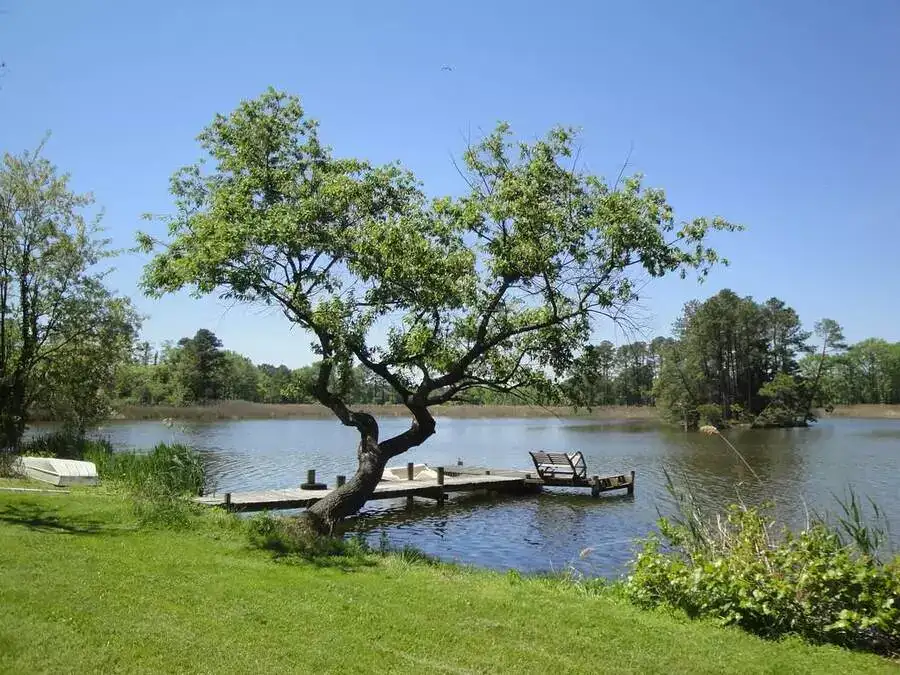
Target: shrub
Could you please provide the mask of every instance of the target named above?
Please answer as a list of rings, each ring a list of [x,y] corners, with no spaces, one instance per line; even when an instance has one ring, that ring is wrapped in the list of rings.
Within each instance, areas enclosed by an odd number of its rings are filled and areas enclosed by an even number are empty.
[[[0,477],[10,477],[15,476],[15,471],[13,467],[16,456],[12,450],[5,448],[0,448]]]
[[[718,427],[723,426],[724,420],[723,410],[721,406],[714,404],[702,404],[697,406],[696,411],[701,425],[712,425]]]
[[[900,556],[884,564],[872,552],[872,538],[863,537],[861,546],[857,544],[860,528],[865,529],[858,513],[838,529],[820,520],[797,534],[776,526],[768,515],[768,505],[758,508],[732,505],[725,516],[706,520],[693,506],[693,499],[680,498],[680,505],[691,505],[678,517],[660,519],[659,534],[648,538],[632,563],[623,587],[627,597],[643,606],[665,605],[682,609],[692,617],[713,617],[725,624],[733,624],[769,638],[795,633],[815,642],[826,642],[888,654],[900,652]]]
[[[274,517],[266,512],[250,519],[248,523],[248,536],[252,547],[270,551],[278,557],[287,556],[294,556],[309,560],[314,560],[336,556],[359,557],[369,553],[369,547],[362,539],[356,538],[345,540],[318,534],[301,518]]]

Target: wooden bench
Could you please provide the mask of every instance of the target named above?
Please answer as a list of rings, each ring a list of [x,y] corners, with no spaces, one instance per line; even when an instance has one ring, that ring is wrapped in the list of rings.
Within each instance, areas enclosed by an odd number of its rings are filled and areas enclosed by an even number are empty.
[[[532,451],[530,454],[539,477],[543,480],[549,479],[554,481],[565,480],[570,481],[574,485],[587,480],[587,472],[585,460],[581,452],[568,453],[556,452]]]

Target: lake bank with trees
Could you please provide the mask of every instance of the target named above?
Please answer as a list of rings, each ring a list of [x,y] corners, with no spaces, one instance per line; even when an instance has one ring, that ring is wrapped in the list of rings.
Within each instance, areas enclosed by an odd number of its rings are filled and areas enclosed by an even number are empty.
[[[189,421],[250,420],[255,419],[331,419],[332,413],[326,407],[313,403],[265,403],[236,400],[228,400],[192,405],[137,405],[129,403],[112,404],[112,412],[101,421],[159,421],[165,419]],[[464,419],[504,418],[537,419],[550,417],[565,419],[625,420],[663,421],[660,412],[655,406],[599,406],[588,409],[569,406],[548,406],[505,404],[461,404],[435,407],[435,414],[440,417]],[[900,419],[900,404],[871,404],[839,405],[813,411],[821,418],[836,417],[866,419]],[[359,409],[379,417],[403,417],[409,412],[404,406],[397,404],[362,404]],[[57,422],[61,421],[39,411],[33,417],[34,422]]]

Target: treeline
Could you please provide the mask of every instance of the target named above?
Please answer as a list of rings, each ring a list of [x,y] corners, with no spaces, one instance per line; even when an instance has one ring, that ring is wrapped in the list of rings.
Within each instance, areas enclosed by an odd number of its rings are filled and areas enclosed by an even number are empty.
[[[900,345],[872,338],[851,346],[846,345],[841,326],[829,318],[816,323],[812,332],[804,330],[797,312],[776,297],[761,303],[725,289],[707,300],[687,302],[675,325],[672,338],[657,338],[648,343],[638,342],[616,348],[607,341],[587,348],[571,369],[562,389],[575,405],[632,404],[656,404],[663,415],[688,427],[706,424],[750,423],[759,426],[791,426],[805,424],[814,419],[813,409],[834,404],[878,403],[900,403]]]
[[[131,359],[118,369],[114,396],[120,403],[136,405],[187,405],[219,400],[239,400],[267,403],[313,403],[312,388],[320,370],[317,364],[292,369],[284,365],[256,364],[243,355],[225,349],[221,340],[211,331],[201,328],[193,337],[180,339],[176,344],[165,344],[160,351],[154,351],[149,343],[141,342],[136,345]],[[331,385],[347,393],[351,403],[365,404],[400,403],[390,385],[357,366]]]
[[[657,405],[663,416],[690,427],[705,424],[751,423],[762,426],[793,426],[813,420],[813,410],[835,404],[900,404],[900,344],[873,338],[848,347],[838,324],[828,318],[816,324],[814,331],[805,331],[797,312],[776,297],[761,303],[726,289],[707,300],[687,302],[671,336],[616,345],[607,340],[587,347],[553,387],[506,393],[483,390],[471,391],[470,403],[489,405],[522,404],[563,405],[586,408],[609,405]],[[155,352],[147,342],[137,342],[130,359],[118,368],[111,398],[132,405],[187,405],[219,400],[241,400],[266,403],[315,403],[311,388],[319,375],[318,363],[294,369],[284,365],[256,364],[241,354],[225,349],[219,337],[205,328]],[[345,393],[349,402],[357,404],[402,403],[395,391],[383,380],[359,366],[348,370],[330,386]]]
[[[900,342],[892,343],[876,338],[869,338],[851,346],[847,350],[826,357],[824,371],[821,384],[823,400],[837,404],[900,404]]]

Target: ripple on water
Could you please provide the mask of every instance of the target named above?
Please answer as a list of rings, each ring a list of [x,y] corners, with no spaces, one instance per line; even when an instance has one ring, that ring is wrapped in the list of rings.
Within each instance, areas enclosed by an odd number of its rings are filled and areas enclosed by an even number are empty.
[[[810,429],[736,431],[728,435],[753,468],[761,483],[719,438],[682,432],[643,421],[440,419],[437,436],[397,460],[399,465],[408,461],[451,466],[461,457],[467,465],[530,468],[529,449],[583,450],[591,473],[637,472],[636,493],[633,499],[608,497],[597,500],[558,491],[538,497],[470,499],[454,497],[443,510],[424,500],[408,512],[404,502],[372,502],[353,526],[376,546],[383,533],[395,547],[409,544],[441,558],[503,570],[544,571],[571,566],[588,573],[614,575],[621,572],[632,551],[631,541],[654,528],[658,512],[669,508],[665,470],[680,484],[687,483],[704,504],[717,509],[740,498],[751,504],[774,497],[778,515],[796,526],[805,522],[807,512],[834,511],[833,494],[844,494],[848,485],[874,499],[895,523],[900,519],[900,433],[895,420],[825,420]],[[201,449],[209,459],[219,491],[291,487],[305,481],[307,469],[317,469],[319,479],[332,484],[337,474],[351,475],[355,467],[355,434],[331,420],[254,420],[182,425],[171,429],[154,422],[109,423],[102,432],[118,447],[147,448],[161,441],[183,441]],[[385,437],[405,427],[402,419],[385,420],[382,432]]]

